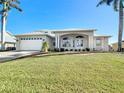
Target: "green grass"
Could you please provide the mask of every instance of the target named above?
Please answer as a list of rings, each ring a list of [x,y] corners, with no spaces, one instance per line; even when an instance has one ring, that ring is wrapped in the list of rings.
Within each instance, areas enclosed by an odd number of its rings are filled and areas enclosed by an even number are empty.
[[[102,54],[84,55],[65,55],[59,56],[41,57],[37,57],[27,58],[0,64],[0,93],[124,93],[124,55],[113,54],[109,53],[104,53],[106,54]]]

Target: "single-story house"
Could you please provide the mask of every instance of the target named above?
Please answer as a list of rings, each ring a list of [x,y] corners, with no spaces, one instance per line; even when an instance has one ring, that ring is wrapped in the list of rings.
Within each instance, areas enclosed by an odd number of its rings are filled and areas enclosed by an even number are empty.
[[[5,37],[5,49],[7,49],[9,47],[16,47],[16,37],[9,32],[6,32]],[[1,32],[0,34],[0,50],[1,48]]]
[[[109,51],[109,45],[108,47],[109,42],[109,38],[112,36],[107,36],[103,35],[99,36],[95,35],[95,31],[97,31],[94,29],[65,29],[61,30],[46,30],[36,31],[29,33],[18,35],[16,35],[17,40],[16,47],[17,50],[41,50],[42,46],[42,43],[46,41],[47,42],[49,43],[49,48],[52,49],[58,49],[73,50],[77,49],[78,51],[78,49],[82,50],[88,48],[91,50],[98,50],[105,51]]]
[[[119,50],[118,49],[118,42],[114,42],[116,43],[112,43],[112,49],[115,51]],[[124,41],[122,41],[122,48],[124,48]]]

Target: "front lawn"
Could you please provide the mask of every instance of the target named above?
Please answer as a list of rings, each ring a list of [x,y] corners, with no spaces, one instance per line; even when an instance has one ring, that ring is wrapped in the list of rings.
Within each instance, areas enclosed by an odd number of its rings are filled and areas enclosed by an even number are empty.
[[[124,93],[124,55],[113,54],[109,53],[105,53],[103,54],[80,55],[63,55],[59,56],[41,57],[37,57],[27,58],[0,64],[0,93]]]

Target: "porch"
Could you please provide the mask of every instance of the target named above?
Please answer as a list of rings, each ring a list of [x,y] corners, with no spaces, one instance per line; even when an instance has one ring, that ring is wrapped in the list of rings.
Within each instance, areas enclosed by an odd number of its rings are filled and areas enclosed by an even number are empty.
[[[55,44],[56,42],[55,46],[56,44],[55,48],[67,50],[71,51],[69,50],[82,50],[88,48],[91,50],[93,50],[94,45],[93,41],[94,43],[93,35],[88,34],[90,35],[86,34],[78,33],[67,33],[69,34],[65,33],[67,34],[57,34],[55,38],[56,41]]]

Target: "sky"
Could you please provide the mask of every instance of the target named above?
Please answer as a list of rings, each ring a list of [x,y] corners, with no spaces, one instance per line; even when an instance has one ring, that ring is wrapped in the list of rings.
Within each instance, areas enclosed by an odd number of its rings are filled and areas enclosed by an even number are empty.
[[[101,0],[20,0],[21,2],[20,6],[23,10],[24,11],[20,13],[15,9],[11,9],[13,10],[9,12],[9,14],[7,22],[7,30],[12,33],[15,34],[20,34],[34,31],[44,29],[68,29],[73,28],[92,29],[97,29],[96,34],[101,35],[111,35],[112,37],[110,40],[110,42],[116,42],[118,39],[118,12],[116,12],[114,11],[112,6],[108,6],[104,5],[97,7],[96,8],[97,3]]]

